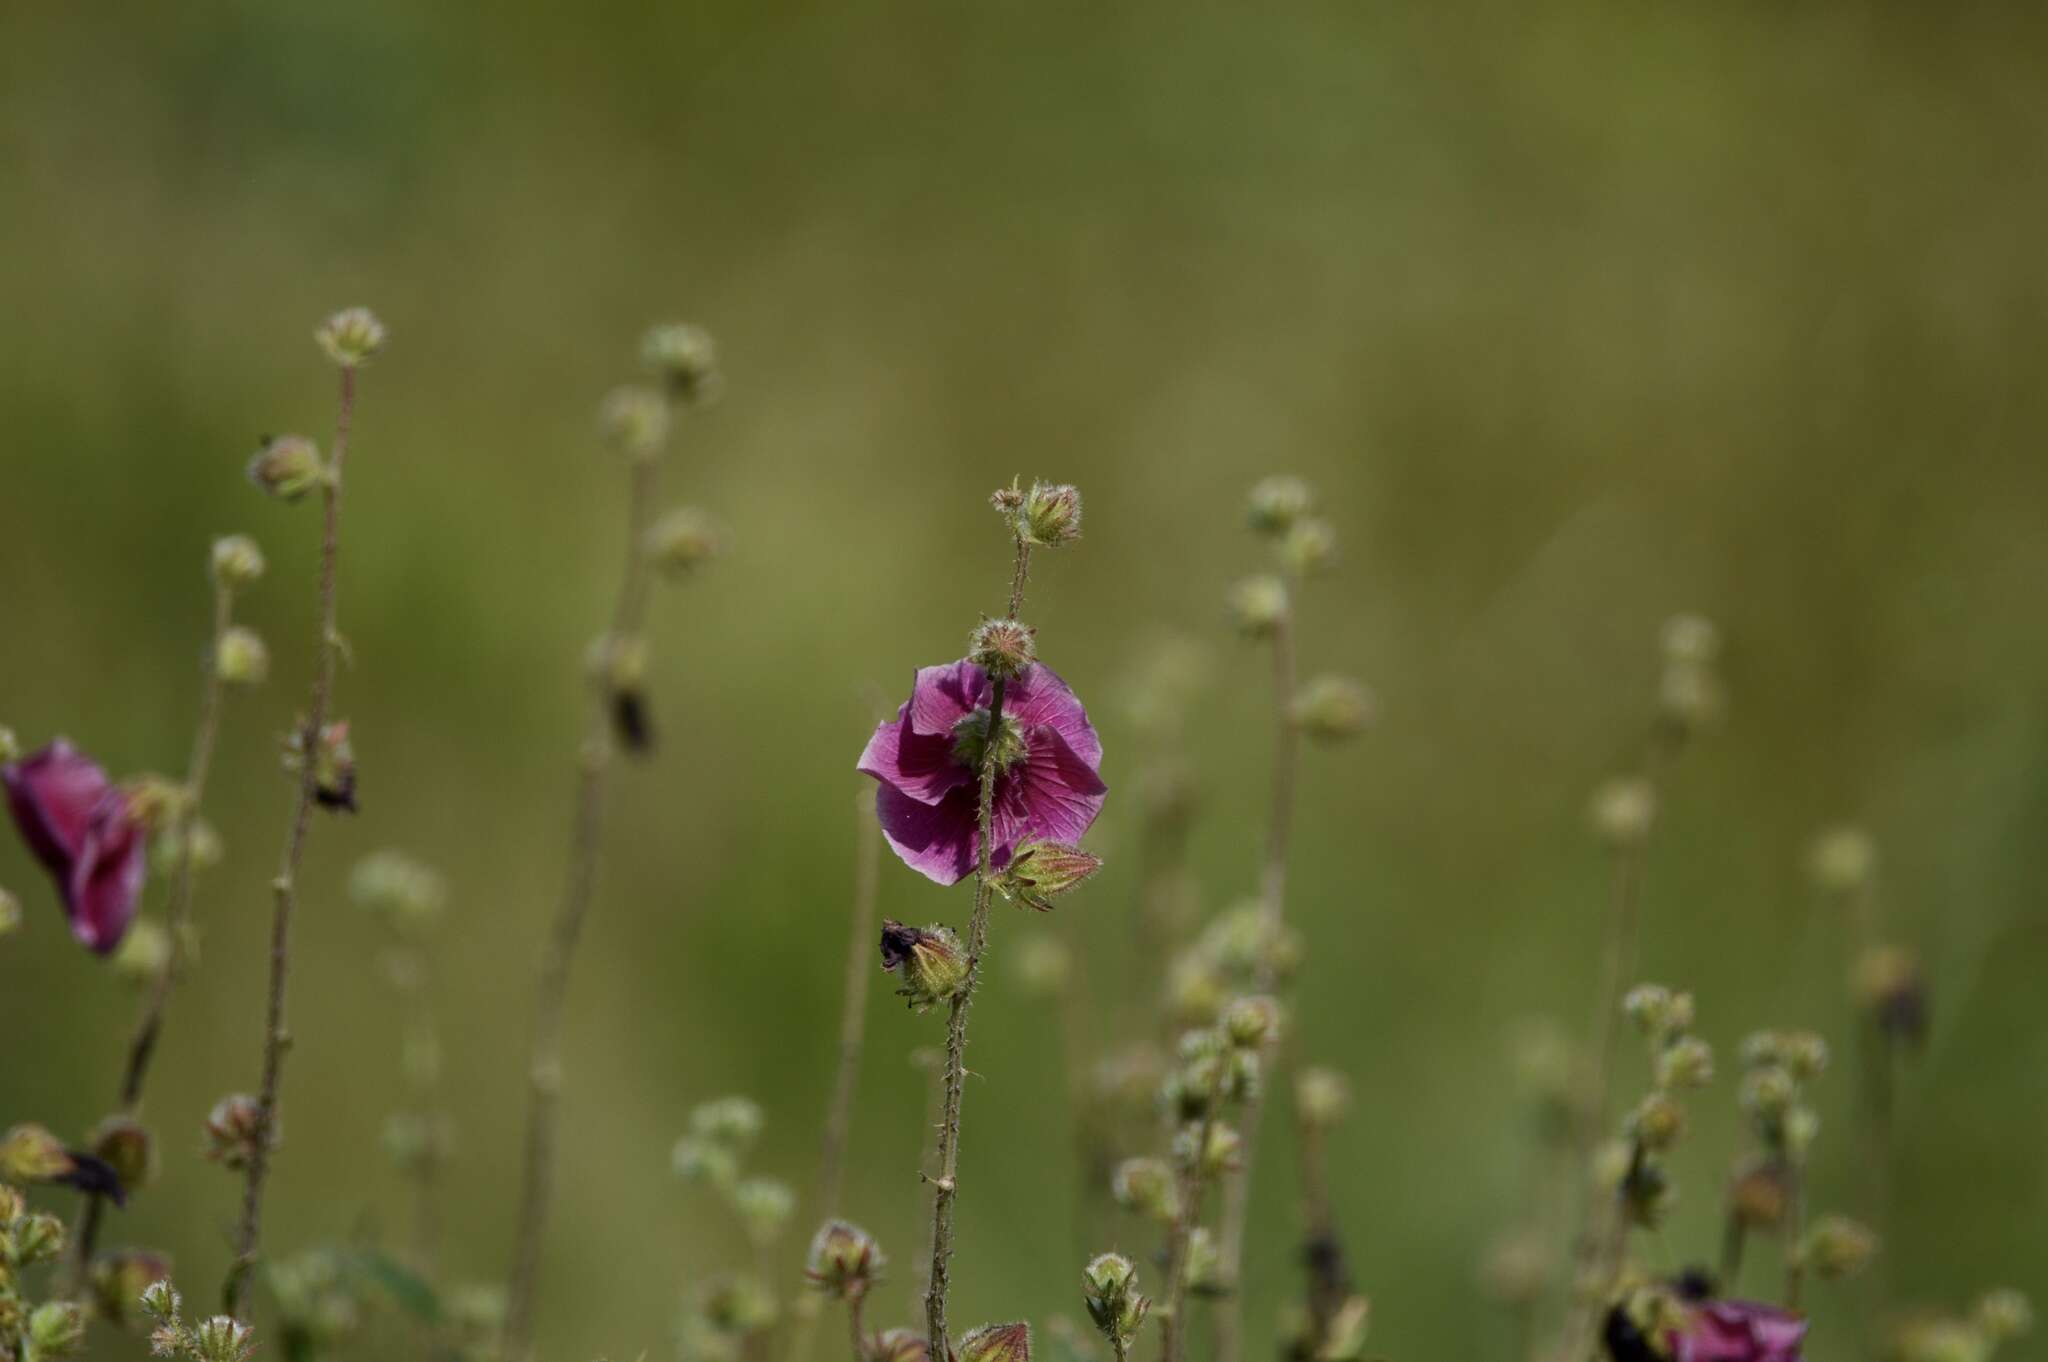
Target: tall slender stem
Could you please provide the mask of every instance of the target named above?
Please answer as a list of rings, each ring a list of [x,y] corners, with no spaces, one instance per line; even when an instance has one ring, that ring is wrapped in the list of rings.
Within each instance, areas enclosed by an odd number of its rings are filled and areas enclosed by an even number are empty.
[[[213,588],[211,638],[194,736],[175,827],[177,857],[172,874],[166,920],[171,945],[149,988],[132,1033],[117,1096],[118,1114],[132,1118],[139,1108],[148,1073],[159,1040],[172,991],[182,967],[185,944],[190,932],[194,871],[193,834],[206,787],[217,736],[225,686],[216,666],[220,643],[232,620],[233,588],[216,578]],[[95,1248],[104,1212],[104,1195],[95,1192],[87,1197],[74,1240],[73,1286],[81,1286]]]
[[[1189,1249],[1206,1193],[1204,1166],[1217,1124],[1217,1111],[1221,1104],[1221,1082],[1228,1056],[1222,1056],[1210,1081],[1203,1117],[1197,1129],[1196,1145],[1180,1175],[1178,1206],[1169,1234],[1166,1271],[1167,1295],[1161,1321],[1162,1362],[1181,1362],[1185,1349]]]
[[[533,1320],[543,1241],[553,1198],[562,1069],[562,1044],[569,978],[597,884],[610,770],[614,753],[604,684],[593,684],[585,737],[580,747],[566,881],[540,966],[528,1083],[528,1110],[520,1200],[515,1224],[514,1253],[507,1294],[503,1353],[510,1362],[524,1362],[532,1353]],[[627,501],[626,559],[606,650],[609,656],[644,628],[650,578],[644,543],[657,491],[658,459],[650,452],[634,459]]]
[[[337,622],[337,579],[344,472],[355,398],[356,367],[344,364],[340,371],[339,406],[333,448],[322,490],[323,522],[319,576],[319,622],[315,674],[301,741],[299,788],[278,875],[274,881],[269,975],[256,1131],[249,1157],[234,1261],[223,1290],[223,1306],[228,1315],[243,1316],[248,1282],[260,1242],[263,1201],[275,1146],[284,1059],[291,1045],[286,1012],[292,926],[297,900],[297,883],[319,787],[319,753],[332,702],[340,640]]]
[[[848,1298],[849,1330],[853,1362],[867,1362],[868,1352],[864,1323],[864,1296],[857,1292]],[[803,1354],[797,1351],[793,1355],[801,1358]]]
[[[938,1132],[938,1173],[935,1184],[931,1267],[926,1298],[929,1355],[936,1360],[950,1356],[945,1307],[950,1284],[949,1263],[952,1252],[968,1015],[985,951],[992,893],[993,807],[1000,744],[998,740],[1006,689],[1005,679],[998,675],[993,681],[980,780],[977,817],[978,863],[974,906],[969,930],[967,978],[949,1008],[942,1114]],[[1008,618],[1015,620],[1022,608],[1031,546],[1021,534],[1017,536]]]
[[[1790,1186],[1789,1206],[1785,1217],[1783,1250],[1785,1281],[1784,1288],[1786,1309],[1796,1312],[1800,1309],[1805,1275],[1804,1243],[1806,1214],[1806,1177],[1803,1162],[1794,1159],[1789,1168],[1788,1179]]]
[[[1290,710],[1295,689],[1295,640],[1291,609],[1283,612],[1272,637],[1274,751],[1266,844],[1261,880],[1261,899],[1269,941],[1284,930],[1287,859],[1291,840],[1300,738]],[[1259,1147],[1264,1103],[1263,1087],[1245,1103],[1241,1171],[1225,1180],[1218,1263],[1224,1292],[1215,1317],[1215,1353],[1217,1362],[1239,1362],[1243,1350],[1241,1273],[1243,1246],[1248,1226],[1252,1177]],[[1271,952],[1262,952],[1255,972],[1255,987],[1265,992],[1276,985]],[[1291,1073],[1283,1072],[1278,1081],[1292,1092]],[[1283,1070],[1288,1049],[1282,1045]]]

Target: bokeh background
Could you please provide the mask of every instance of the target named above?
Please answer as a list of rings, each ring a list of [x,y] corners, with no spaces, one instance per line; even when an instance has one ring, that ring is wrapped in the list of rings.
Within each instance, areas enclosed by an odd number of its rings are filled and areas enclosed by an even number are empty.
[[[255,1078],[267,888],[287,809],[273,751],[307,681],[316,514],[264,500],[240,476],[259,433],[328,429],[334,377],[308,335],[329,309],[367,302],[393,334],[362,386],[342,589],[364,813],[318,825],[309,862],[272,1233],[281,1248],[397,1225],[404,1203],[376,1142],[398,1094],[398,1022],[375,977],[378,931],[341,889],[355,858],[388,844],[431,860],[455,886],[439,994],[460,1125],[449,1274],[482,1281],[506,1264],[532,965],[562,867],[583,652],[613,591],[622,479],[591,423],[649,320],[689,317],[718,334],[730,390],[682,433],[667,485],[732,527],[731,557],[657,605],[661,759],[621,778],[603,887],[573,998],[565,1168],[543,1310],[548,1356],[666,1356],[683,1288],[738,1252],[715,1205],[668,1175],[668,1147],[699,1099],[744,1090],[769,1112],[756,1167],[807,1188],[833,1056],[860,748],[872,709],[1000,603],[1007,558],[985,493],[1014,474],[1076,480],[1088,496],[1087,540],[1043,563],[1027,614],[1106,732],[1105,875],[1051,921],[999,916],[972,1057],[956,1319],[1079,1314],[1058,1027],[1002,965],[1027,933],[1065,933],[1102,997],[1129,975],[1135,741],[1117,697],[1167,632],[1204,641],[1209,659],[1188,742],[1205,800],[1192,858],[1211,909],[1252,888],[1267,754],[1261,659],[1228,635],[1220,599],[1259,560],[1240,507],[1257,476],[1297,471],[1320,488],[1345,551],[1305,604],[1305,666],[1369,679],[1384,709],[1377,732],[1307,763],[1293,902],[1314,949],[1300,983],[1306,1050],[1353,1077],[1359,1112],[1336,1142],[1339,1205],[1383,1353],[1402,1358],[1508,1356],[1509,1328],[1479,1302],[1474,1262],[1526,1195],[1528,1122],[1509,1075],[1508,1036],[1533,1013],[1588,1027],[1604,884],[1582,811],[1596,781],[1633,759],[1654,698],[1658,622],[1690,608],[1723,624],[1730,715],[1682,766],[1650,860],[1644,974],[1691,986],[1719,1046],[1767,1023],[1816,1025],[1847,1047],[1846,924],[1818,907],[1800,867],[1817,828],[1854,818],[1880,839],[1885,910],[1931,963],[1935,1031],[1905,1087],[1893,1273],[1915,1299],[1960,1304],[1983,1285],[2047,1286],[2048,1003],[2043,1002],[2048,387],[2039,380],[2048,295],[2048,13],[2021,4],[943,4],[359,4],[9,5],[1,16],[0,717],[32,741],[64,731],[123,771],[180,768],[196,696],[209,538],[248,530],[273,561],[243,612],[273,643],[272,684],[232,704],[211,803],[230,854],[203,882],[204,964],[178,1001],[149,1104],[167,1171],[115,1234],[171,1247],[194,1283],[217,1281],[236,1189],[196,1154],[205,1109]],[[0,1116],[84,1131],[110,1094],[132,997],[64,935],[48,888],[11,837],[0,870],[30,919],[0,950]],[[925,1098],[908,1053],[941,1031],[874,990],[848,1201],[910,1275],[927,1209],[915,1172]],[[1697,1102],[1670,1254],[1706,1257],[1737,1118],[1727,1080]],[[1248,1281],[1255,1340],[1292,1289],[1290,1163],[1274,1140]],[[1847,1070],[1824,1082],[1818,1202],[1857,1210]],[[964,919],[967,904],[888,862],[881,911],[915,921]],[[1821,1293],[1822,1360],[1851,1355],[1824,1335],[1855,1297]]]

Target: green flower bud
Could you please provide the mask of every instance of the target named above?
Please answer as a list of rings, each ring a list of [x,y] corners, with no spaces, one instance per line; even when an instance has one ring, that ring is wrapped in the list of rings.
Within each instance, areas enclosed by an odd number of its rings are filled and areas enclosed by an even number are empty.
[[[1309,681],[1298,691],[1292,702],[1291,715],[1294,723],[1309,737],[1326,742],[1338,741],[1355,736],[1371,724],[1376,716],[1376,701],[1368,689],[1352,679],[1335,676],[1320,676]]]
[[[349,891],[357,904],[381,917],[396,934],[412,940],[428,932],[440,919],[446,906],[447,888],[441,876],[425,863],[394,849],[380,849],[360,859],[349,874]]]
[[[822,1225],[812,1238],[806,1260],[805,1275],[812,1285],[835,1298],[852,1299],[862,1296],[878,1281],[886,1260],[878,1244],[865,1230],[847,1221],[834,1220]]]
[[[1090,1261],[1083,1271],[1084,1301],[1091,1319],[1102,1334],[1120,1351],[1127,1350],[1134,1340],[1149,1310],[1150,1301],[1136,1290],[1137,1272],[1128,1258],[1108,1252]]]
[[[0,1181],[20,1183],[49,1181],[69,1173],[74,1165],[60,1141],[46,1128],[34,1123],[24,1123],[12,1127],[0,1141]]]
[[[1999,1288],[1986,1293],[1977,1303],[1973,1313],[1979,1329],[1996,1344],[2030,1333],[2033,1322],[2033,1313],[2028,1298],[2020,1291],[2010,1288]]]
[[[1000,618],[984,620],[970,636],[968,658],[992,677],[1006,679],[1016,677],[1032,666],[1035,660],[1034,629],[1014,620]]]
[[[733,1191],[733,1204],[749,1235],[758,1244],[767,1245],[775,1241],[795,1209],[795,1195],[786,1184],[769,1178],[755,1178],[741,1182]]]
[[[1216,1177],[1241,1168],[1243,1144],[1241,1135],[1231,1126],[1221,1121],[1187,1122],[1173,1140],[1173,1152],[1176,1160],[1184,1166],[1195,1163],[1200,1145],[1199,1168],[1204,1177]],[[1207,1140],[1203,1141],[1202,1134],[1205,1124],[1207,1128]]]
[[[1479,1265],[1478,1278],[1481,1289],[1492,1299],[1504,1305],[1522,1307],[1541,1299],[1549,1281],[1554,1262],[1547,1237],[1535,1230],[1523,1227],[1498,1235],[1488,1247]]]
[[[970,1331],[961,1338],[957,1350],[957,1362],[1031,1362],[1031,1337],[1028,1323],[1013,1323],[981,1326]]]
[[[727,536],[723,526],[707,512],[695,507],[679,507],[666,512],[648,531],[644,542],[645,552],[655,566],[673,577],[685,576],[723,554],[726,548]]]
[[[1223,1010],[1221,1028],[1231,1045],[1244,1049],[1257,1049],[1278,1038],[1281,1021],[1281,1008],[1276,999],[1265,995],[1237,998]]]
[[[677,1141],[672,1152],[672,1168],[676,1176],[686,1181],[728,1187],[737,1179],[738,1161],[734,1152],[723,1144],[687,1135]]]
[[[124,982],[139,987],[151,984],[160,976],[171,958],[173,947],[172,934],[164,924],[153,918],[139,918],[134,921],[116,949],[111,961],[111,966],[116,976]]]
[[[700,1285],[695,1302],[697,1310],[707,1324],[718,1334],[745,1338],[773,1325],[779,1313],[775,1298],[763,1284],[753,1278],[741,1276],[726,1276],[709,1279]]]
[[[0,725],[0,762],[12,762],[20,756],[19,740],[13,729],[4,725]]]
[[[1660,681],[1659,704],[1663,715],[1682,732],[1692,732],[1709,727],[1720,719],[1725,709],[1725,697],[1718,676],[1706,665],[1674,662],[1667,664]]]
[[[386,337],[385,327],[368,308],[352,307],[333,313],[315,333],[316,340],[332,361],[344,368],[354,368],[368,361],[382,348]]]
[[[1855,1276],[1865,1269],[1878,1252],[1879,1240],[1873,1231],[1858,1222],[1839,1215],[1828,1215],[1817,1220],[1807,1234],[1801,1253],[1806,1264],[1822,1279],[1837,1280]]]
[[[939,924],[923,929],[907,927],[892,919],[883,923],[881,938],[881,960],[884,970],[900,971],[905,986],[897,991],[914,1011],[922,1012],[956,997],[966,985],[969,969],[966,953],[954,933]]]
[[[1058,547],[1080,538],[1082,514],[1081,495],[1073,485],[1034,483],[1024,497],[1017,521],[1018,531],[1028,542],[1045,547]]]
[[[663,323],[650,328],[641,341],[641,357],[644,365],[675,401],[701,406],[715,399],[723,385],[714,340],[703,328],[685,323]]]
[[[1296,1080],[1295,1098],[1297,1115],[1304,1125],[1312,1129],[1328,1130],[1342,1120],[1349,1108],[1351,1099],[1349,1084],[1342,1075],[1328,1068],[1311,1067],[1302,1070]]]
[[[269,666],[269,651],[260,636],[252,629],[238,625],[232,625],[223,631],[215,644],[213,662],[215,674],[227,685],[250,686],[261,684],[267,677]]]
[[[1821,1126],[1819,1115],[1812,1107],[1801,1104],[1795,1106],[1785,1114],[1783,1125],[1783,1145],[1789,1156],[1796,1162],[1802,1161],[1818,1136]]]
[[[1653,1093],[1645,1098],[1630,1114],[1627,1124],[1628,1132],[1642,1148],[1652,1151],[1666,1151],[1677,1143],[1686,1128],[1684,1111],[1675,1101],[1659,1093]]]
[[[166,1275],[149,1284],[141,1293],[140,1302],[145,1311],[153,1318],[161,1322],[173,1322],[179,1318],[183,1301],[166,1274]]]
[[[1184,1270],[1188,1290],[1196,1296],[1215,1297],[1224,1294],[1225,1288],[1221,1272],[1221,1253],[1215,1237],[1207,1227],[1198,1226],[1191,1228],[1186,1248]]]
[[[256,542],[247,535],[237,534],[214,539],[211,550],[211,569],[214,579],[224,587],[239,588],[253,584],[262,578],[266,569],[265,558]]]
[[[758,1103],[743,1095],[731,1095],[699,1103],[690,1114],[691,1130],[699,1136],[736,1149],[750,1145],[758,1136],[764,1123],[762,1111]]]
[[[1297,578],[1305,578],[1327,570],[1336,560],[1336,535],[1333,527],[1324,520],[1311,518],[1299,521],[1288,530],[1281,542],[1279,552],[1280,558],[1287,571]]]
[[[1263,575],[1241,580],[1231,590],[1228,600],[1230,613],[1239,631],[1249,638],[1268,638],[1277,632],[1289,614],[1289,595],[1287,585],[1278,577]]]
[[[1762,1121],[1776,1123],[1787,1114],[1798,1095],[1797,1085],[1788,1071],[1773,1063],[1752,1070],[1744,1076],[1738,1095],[1742,1109]]]
[[[39,1359],[67,1356],[78,1351],[84,1341],[86,1318],[83,1310],[78,1304],[68,1301],[51,1301],[38,1306],[30,1313],[27,1332],[30,1356]]]
[[[311,440],[294,434],[267,439],[248,464],[247,473],[253,483],[267,493],[285,501],[296,501],[327,478],[327,469],[317,447]]]
[[[1687,1036],[1675,1040],[1656,1056],[1656,1081],[1659,1087],[1670,1090],[1698,1089],[1706,1086],[1714,1076],[1713,1054],[1710,1046],[1699,1038]]]
[[[610,446],[632,459],[649,459],[660,453],[668,437],[670,419],[668,406],[659,394],[647,387],[629,386],[616,389],[604,399],[599,412],[600,433]]]
[[[217,1314],[193,1328],[191,1335],[192,1348],[200,1362],[245,1362],[255,1351],[254,1333],[250,1327],[228,1316]]]
[[[52,1214],[34,1213],[15,1220],[12,1227],[10,1260],[14,1266],[28,1266],[55,1259],[62,1253],[66,1236],[63,1222]]]
[[[1112,1181],[1113,1197],[1119,1206],[1161,1224],[1170,1224],[1178,1217],[1180,1204],[1177,1180],[1171,1168],[1162,1160],[1150,1157],[1125,1159],[1115,1169]]]
[[[1274,537],[1284,534],[1314,509],[1314,496],[1307,484],[1295,476],[1276,475],[1263,479],[1253,486],[1249,495],[1247,516],[1250,527],[1259,534]]]
[[[1625,994],[1622,1005],[1624,1013],[1646,1036],[1659,1037],[1672,1031],[1679,1008],[1679,997],[1666,987],[1654,984],[1639,984]]]
[[[1056,842],[1028,839],[1020,843],[996,881],[996,887],[1007,899],[1043,911],[1050,911],[1055,905],[1053,900],[1079,886],[1099,871],[1103,863],[1101,858],[1077,846]]]
[[[218,830],[204,818],[194,817],[170,820],[157,834],[151,846],[151,869],[157,875],[168,878],[178,873],[182,864],[186,843],[190,842],[191,868],[196,872],[210,870],[219,864],[224,854],[224,847]]]
[[[1654,788],[1648,780],[1637,778],[1616,778],[1605,782],[1595,790],[1590,804],[1589,818],[1595,833],[1603,844],[1614,849],[1636,847],[1646,840],[1655,818],[1656,804]]]

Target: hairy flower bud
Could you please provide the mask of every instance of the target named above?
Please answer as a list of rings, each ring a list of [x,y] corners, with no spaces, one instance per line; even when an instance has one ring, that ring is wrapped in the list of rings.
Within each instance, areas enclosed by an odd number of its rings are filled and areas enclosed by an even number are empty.
[[[1712,1080],[1714,1073],[1713,1055],[1710,1045],[1696,1037],[1686,1036],[1675,1040],[1657,1055],[1655,1073],[1657,1085],[1661,1088],[1675,1091],[1705,1087]]]
[[[1082,505],[1079,490],[1070,484],[1034,483],[1024,497],[1016,522],[1020,535],[1031,543],[1048,547],[1057,547],[1078,539],[1081,533]]]
[[[690,1114],[691,1129],[698,1136],[735,1149],[743,1148],[751,1144],[759,1135],[764,1123],[762,1111],[758,1103],[742,1095],[730,1095],[699,1103]]]
[[[206,1156],[232,1170],[246,1169],[265,1136],[261,1104],[251,1095],[236,1093],[222,1098],[213,1106],[205,1122]],[[279,1133],[274,1124],[268,1136],[272,1147],[278,1143]]]
[[[149,918],[140,918],[133,922],[109,962],[115,974],[125,983],[138,987],[150,985],[160,976],[173,954],[173,943],[170,931],[162,922]]]
[[[641,346],[642,362],[672,399],[700,406],[714,399],[723,386],[714,339],[707,331],[696,325],[672,322],[655,325],[644,334]]]
[[[968,973],[967,957],[955,933],[938,924],[924,929],[909,927],[892,919],[884,922],[881,932],[880,951],[883,970],[893,972],[900,971],[905,986],[897,991],[914,1011],[923,1012],[938,1004],[950,1002],[965,986]]]
[[[1860,1223],[1841,1215],[1829,1215],[1819,1218],[1808,1232],[1801,1252],[1807,1266],[1821,1279],[1836,1280],[1856,1276],[1867,1267],[1879,1250],[1879,1240],[1874,1232]]]
[[[1127,1350],[1134,1340],[1149,1310],[1150,1300],[1136,1291],[1137,1271],[1129,1259],[1114,1253],[1105,1253],[1091,1260],[1083,1270],[1084,1301],[1091,1319],[1102,1334],[1120,1352]]]
[[[812,1285],[838,1299],[853,1299],[864,1295],[878,1281],[886,1259],[877,1243],[865,1230],[847,1221],[833,1219],[820,1227],[811,1240],[805,1266],[805,1275]]]
[[[647,459],[659,454],[668,437],[670,419],[668,406],[659,393],[642,386],[626,386],[614,390],[600,403],[599,426],[602,437],[613,448],[633,459]]]
[[[30,1314],[26,1333],[30,1351],[29,1356],[36,1359],[64,1357],[78,1351],[84,1342],[86,1319],[82,1306],[70,1301],[50,1301],[36,1307]]]
[[[1032,666],[1035,660],[1034,629],[1012,619],[985,619],[971,634],[967,657],[993,677],[1004,679],[1014,678]]]
[[[1020,843],[995,881],[996,888],[1009,900],[1042,911],[1050,911],[1055,905],[1053,900],[1079,886],[1099,871],[1103,863],[1101,859],[1075,845],[1027,838]]]
[[[1301,1070],[1296,1080],[1295,1096],[1298,1118],[1311,1129],[1328,1130],[1341,1121],[1349,1108],[1351,1100],[1349,1084],[1342,1075],[1328,1068],[1312,1067]]]
[[[1279,557],[1288,572],[1296,578],[1305,578],[1325,571],[1335,562],[1337,542],[1334,528],[1326,521],[1314,517],[1298,521],[1287,531],[1280,544]]]
[[[1250,638],[1268,638],[1277,631],[1288,615],[1289,597],[1287,586],[1279,577],[1261,575],[1242,580],[1231,589],[1228,600],[1230,614],[1239,631]]]
[[[336,364],[346,368],[353,368],[366,362],[382,348],[386,337],[385,327],[371,311],[364,307],[352,307],[337,312],[330,316],[314,334],[321,347]]]
[[[1300,478],[1288,475],[1274,475],[1261,480],[1252,487],[1248,498],[1247,517],[1250,527],[1259,534],[1276,537],[1282,535],[1313,510],[1315,497],[1308,485]]]
[[[1281,1023],[1281,1008],[1276,999],[1265,995],[1237,998],[1224,1009],[1221,1020],[1221,1029],[1231,1045],[1245,1049],[1257,1049],[1277,1038]]]
[[[733,1185],[738,1176],[738,1158],[730,1147],[713,1140],[692,1136],[685,1136],[678,1140],[672,1150],[671,1163],[674,1174],[685,1181],[723,1187]]]
[[[262,578],[266,569],[265,559],[258,544],[248,535],[236,534],[214,539],[211,549],[211,571],[214,579],[224,587],[239,588],[254,584]]]
[[[1595,833],[1603,844],[1615,850],[1637,846],[1645,840],[1654,821],[1656,805],[1654,788],[1649,781],[1639,778],[1615,778],[1602,783],[1595,791],[1589,807],[1589,818]]]
[[[648,530],[644,543],[645,553],[655,566],[673,577],[682,577],[720,556],[725,550],[727,536],[721,524],[707,512],[695,507],[678,507],[667,512]]]
[[[223,631],[216,642],[213,653],[213,668],[215,674],[227,685],[252,686],[260,684],[267,678],[270,662],[267,647],[255,630],[239,625],[231,625]]]
[[[1018,1322],[979,1326],[962,1337],[957,1348],[957,1362],[1031,1362],[1031,1338],[1029,1324]]]
[[[62,1253],[66,1237],[63,1221],[48,1213],[34,1213],[16,1219],[11,1228],[8,1258],[14,1266],[29,1266],[54,1259]]]
[[[1337,676],[1318,676],[1302,686],[1292,701],[1291,714],[1294,723],[1309,737],[1326,742],[1338,741],[1355,736],[1371,724],[1376,714],[1376,703],[1373,695],[1365,686],[1349,678]]]
[[[1235,1171],[1242,1165],[1243,1137],[1231,1126],[1221,1121],[1186,1123],[1173,1140],[1173,1154],[1183,1166],[1196,1164],[1199,1148],[1199,1168],[1204,1177],[1213,1177]],[[1208,1129],[1206,1142],[1201,1136],[1205,1125]]]
[[[327,469],[317,447],[311,440],[295,435],[285,435],[266,439],[247,466],[247,473],[253,483],[267,493],[286,501],[295,501],[321,483],[327,476]]]
[[[1113,1172],[1112,1195],[1120,1207],[1143,1215],[1161,1224],[1170,1224],[1177,1218],[1180,1206],[1177,1181],[1171,1168],[1162,1160],[1150,1157],[1139,1157],[1123,1160]]]

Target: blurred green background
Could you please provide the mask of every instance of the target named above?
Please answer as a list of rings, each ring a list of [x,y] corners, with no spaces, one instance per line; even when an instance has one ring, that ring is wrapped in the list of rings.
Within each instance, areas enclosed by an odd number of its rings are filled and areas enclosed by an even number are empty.
[[[196,693],[209,538],[246,529],[273,560],[242,612],[273,644],[272,684],[232,704],[211,802],[230,854],[203,882],[204,965],[177,1002],[147,1110],[167,1146],[164,1181],[116,1222],[115,1240],[166,1244],[202,1295],[219,1279],[236,1187],[196,1155],[206,1107],[255,1081],[268,882],[287,811],[273,752],[308,679],[316,513],[263,500],[240,475],[259,433],[328,430],[334,377],[308,333],[335,306],[373,305],[393,338],[362,384],[342,583],[363,815],[317,826],[309,864],[271,1242],[286,1248],[400,1222],[404,1200],[376,1145],[398,1094],[398,1022],[374,973],[378,931],[341,890],[358,855],[394,844],[442,867],[455,888],[440,998],[460,1125],[449,1274],[487,1280],[506,1264],[533,962],[563,863],[582,654],[613,592],[623,477],[592,439],[592,411],[652,319],[699,320],[722,342],[728,398],[684,429],[666,485],[731,525],[731,558],[656,605],[660,760],[620,779],[604,883],[573,997],[565,1163],[543,1315],[549,1357],[666,1355],[682,1288],[736,1253],[718,1208],[668,1175],[668,1147],[699,1099],[749,1091],[771,1118],[755,1166],[807,1188],[834,1048],[859,752],[872,711],[1000,604],[1007,557],[984,495],[1014,473],[1076,480],[1088,498],[1087,539],[1043,563],[1026,613],[1105,731],[1109,870],[1051,921],[999,915],[972,1055],[955,1320],[1079,1315],[1058,1033],[1002,961],[1029,932],[1066,933],[1101,996],[1129,969],[1135,743],[1116,698],[1163,629],[1208,640],[1212,661],[1190,742],[1206,800],[1192,858],[1212,908],[1253,887],[1267,751],[1261,658],[1226,633],[1222,592],[1258,562],[1240,500],[1258,475],[1294,470],[1320,487],[1345,553],[1305,604],[1305,667],[1367,678],[1384,707],[1376,733],[1308,761],[1295,876],[1305,1050],[1353,1077],[1359,1109],[1332,1151],[1358,1280],[1375,1298],[1374,1351],[1409,1359],[1511,1355],[1507,1325],[1478,1302],[1474,1262],[1526,1193],[1528,1126],[1508,1076],[1507,1035],[1530,1013],[1588,1026],[1605,887],[1582,817],[1590,787],[1632,758],[1654,697],[1658,622],[1692,608],[1724,625],[1730,719],[1684,761],[1650,860],[1644,973],[1698,990],[1703,1033],[1724,1048],[1766,1023],[1820,1026],[1847,1052],[1846,927],[1817,908],[1800,866],[1817,827],[1856,818],[1880,839],[1886,911],[1931,963],[1935,1033],[1905,1088],[1893,1272],[1916,1299],[1958,1304],[1985,1284],[2048,1288],[2048,1002],[2044,863],[2048,388],[2039,378],[2048,298],[2048,11],[2015,4],[980,4],[363,4],[9,5],[0,20],[0,468],[0,717],[31,742],[64,731],[122,771],[181,767]],[[47,886],[10,836],[0,874],[31,915],[0,948],[0,1115],[81,1133],[110,1097],[132,998],[64,935]],[[872,999],[848,1204],[898,1261],[877,1322],[896,1323],[923,1237],[922,1080],[906,1057],[942,1031],[879,985]],[[1707,1257],[1737,1118],[1726,1078],[1697,1102],[1670,1253]],[[1253,1238],[1252,1338],[1293,1290],[1290,1162],[1275,1137]],[[1824,1081],[1818,1203],[1856,1211],[1847,1068]],[[888,860],[881,911],[913,921],[965,919],[967,891],[942,892]],[[1819,1359],[1836,1359],[1852,1294],[1821,1292]]]

